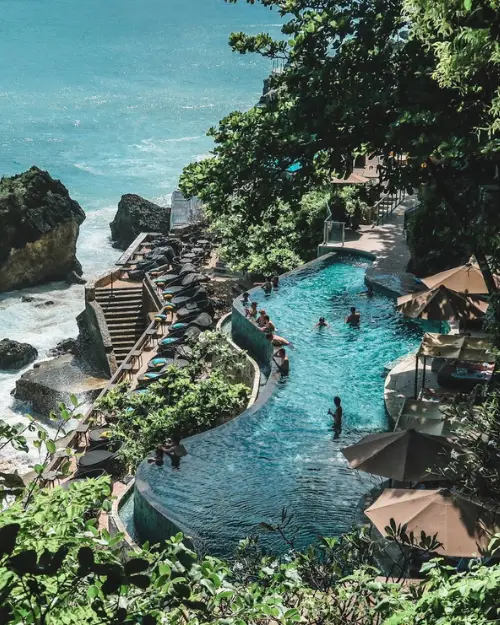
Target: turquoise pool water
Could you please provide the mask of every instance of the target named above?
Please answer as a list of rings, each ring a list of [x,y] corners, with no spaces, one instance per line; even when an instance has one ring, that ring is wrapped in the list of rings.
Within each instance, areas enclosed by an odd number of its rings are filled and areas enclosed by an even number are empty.
[[[363,297],[366,263],[346,260],[308,270],[283,280],[279,290],[270,296],[259,295],[259,304],[270,314],[279,334],[293,342],[294,348],[289,351],[291,370],[289,378],[279,383],[268,402],[253,414],[245,415],[222,427],[192,438],[185,443],[190,455],[183,459],[179,471],[144,463],[138,468],[138,481],[147,485],[147,498],[163,506],[172,520],[193,537],[197,548],[219,555],[230,556],[240,539],[252,533],[261,521],[277,521],[284,506],[294,516],[290,529],[295,534],[297,546],[303,547],[320,535],[336,535],[348,529],[355,520],[355,510],[360,498],[374,483],[374,478],[349,469],[340,449],[355,442],[367,433],[386,429],[388,425],[383,402],[383,366],[417,346],[422,328],[396,315],[392,301],[383,296]],[[344,409],[344,428],[339,440],[333,440],[332,419],[326,414],[335,394],[341,396]],[[360,328],[347,327],[343,319],[353,304],[362,312]],[[277,538],[268,534],[262,537],[266,545],[275,549],[286,549]],[[320,316],[325,316],[331,327],[321,330],[313,327]],[[144,528],[141,539],[151,538]]]

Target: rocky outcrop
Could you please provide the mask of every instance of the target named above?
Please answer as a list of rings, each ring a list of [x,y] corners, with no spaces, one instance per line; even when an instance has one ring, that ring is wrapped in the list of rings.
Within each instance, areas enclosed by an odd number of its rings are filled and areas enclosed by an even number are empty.
[[[0,341],[0,369],[9,370],[15,370],[20,369],[32,362],[38,357],[38,352],[33,346],[27,343],[22,343],[8,339],[4,339]]]
[[[16,383],[15,396],[18,400],[30,402],[36,412],[46,415],[52,410],[56,410],[60,402],[70,405],[70,393],[75,394],[80,403],[90,404],[107,384],[108,380],[95,374],[86,367],[84,363],[72,354],[67,354],[49,361],[43,362],[21,376]]]
[[[114,219],[110,224],[111,232],[111,237],[114,243],[115,247],[126,249],[139,234],[143,232],[157,232],[165,234],[169,232],[170,224],[170,208],[157,205],[137,195],[131,194],[124,194],[118,205],[118,209]]]
[[[55,180],[45,171],[33,166],[31,169],[17,176],[1,178],[0,183],[0,292],[37,285],[56,280],[64,280],[73,270],[81,276],[81,267],[76,258],[76,246],[80,224],[85,220],[85,215],[79,204],[70,197],[67,189],[59,180]]]
[[[52,357],[56,357],[61,355],[68,354],[79,355],[80,351],[78,339],[68,338],[61,341],[53,348],[49,351],[48,355]]]

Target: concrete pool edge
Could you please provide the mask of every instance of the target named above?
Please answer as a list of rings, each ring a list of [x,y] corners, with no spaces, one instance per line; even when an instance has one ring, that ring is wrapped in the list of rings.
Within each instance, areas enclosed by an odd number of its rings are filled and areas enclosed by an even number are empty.
[[[251,389],[251,394],[245,410],[249,409],[256,401],[259,393],[261,370],[255,359],[251,357],[249,353],[244,350],[233,341],[231,336],[226,334],[226,339],[234,350],[240,353],[242,353],[247,360],[249,364],[253,369],[253,383]],[[232,317],[232,312],[227,312],[218,322],[216,328],[217,331],[221,332],[223,325],[229,321]]]

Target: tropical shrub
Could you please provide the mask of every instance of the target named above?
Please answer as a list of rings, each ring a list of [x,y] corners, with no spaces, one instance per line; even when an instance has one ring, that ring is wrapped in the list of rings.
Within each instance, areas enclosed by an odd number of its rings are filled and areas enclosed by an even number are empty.
[[[339,538],[323,538],[304,553],[293,549],[285,556],[264,555],[248,541],[244,541],[233,562],[225,562],[213,556],[200,557],[183,544],[181,534],[172,537],[160,547],[152,548],[148,545],[125,552],[120,533],[113,537],[105,530],[99,531],[95,516],[85,522],[85,512],[108,501],[109,486],[104,477],[73,485],[66,492],[61,487],[34,495],[31,506],[26,510],[20,507],[0,516],[0,624],[45,625],[114,625],[125,624],[152,625],[159,623],[174,625],[266,625],[306,623],[328,625],[433,625],[438,622],[447,625],[481,625],[494,622],[499,617],[500,565],[488,567],[473,563],[468,571],[459,573],[435,559],[424,566],[426,578],[419,582],[405,585],[383,577],[372,563],[378,547],[363,529],[357,529]],[[285,512],[280,523],[263,530],[281,532],[287,541]]]
[[[244,366],[244,357],[236,355],[222,334],[215,332],[205,332],[192,346],[192,360],[186,368],[169,367],[162,379],[150,385],[144,393],[128,393],[127,385],[120,385],[109,391],[95,406],[110,423],[111,437],[125,442],[119,454],[132,472],[149,452],[175,434],[186,437],[223,423],[241,411],[246,404],[249,394],[248,386],[236,381],[238,370]]]

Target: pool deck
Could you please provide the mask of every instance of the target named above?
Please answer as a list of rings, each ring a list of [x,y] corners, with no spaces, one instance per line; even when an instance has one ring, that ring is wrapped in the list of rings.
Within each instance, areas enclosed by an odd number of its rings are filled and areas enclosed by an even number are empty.
[[[345,243],[332,243],[321,246],[323,252],[340,250],[344,253],[352,252],[375,257],[374,263],[366,272],[365,281],[375,290],[383,293],[393,298],[422,290],[412,274],[407,272],[406,268],[410,259],[410,253],[405,239],[404,226],[404,215],[406,210],[413,207],[416,202],[416,197],[407,197],[394,211],[382,225],[363,225],[355,232],[348,230],[345,234]]]

